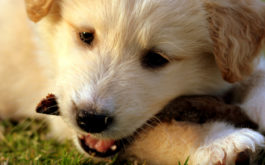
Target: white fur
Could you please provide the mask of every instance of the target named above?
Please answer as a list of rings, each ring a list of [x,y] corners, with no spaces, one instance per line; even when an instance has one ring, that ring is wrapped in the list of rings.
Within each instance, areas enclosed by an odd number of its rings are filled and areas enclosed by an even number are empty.
[[[250,129],[236,129],[230,126],[226,125],[222,123],[215,123],[210,127],[209,135],[205,138],[205,142],[197,150],[194,154],[193,161],[194,164],[199,164],[204,165],[202,164],[214,165],[219,163],[224,164],[232,164],[236,159],[238,154],[246,150],[250,150],[255,153],[257,147],[264,147],[264,137],[260,134]]]
[[[259,126],[259,130],[262,132],[265,132],[265,109],[264,105],[265,95],[265,80],[264,76],[265,72],[265,60],[263,59],[262,59],[259,64],[256,71],[255,72],[250,80],[247,81],[243,86],[247,85],[252,87],[250,90],[248,89],[247,88],[247,92],[244,93],[247,93],[243,100],[242,99],[243,103],[242,102],[241,106],[245,111],[253,120],[257,122]],[[253,88],[253,86],[254,86],[256,87]]]

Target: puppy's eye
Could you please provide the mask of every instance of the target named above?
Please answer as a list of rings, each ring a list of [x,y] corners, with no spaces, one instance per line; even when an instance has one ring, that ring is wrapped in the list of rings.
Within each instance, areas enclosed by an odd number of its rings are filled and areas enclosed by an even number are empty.
[[[142,57],[141,62],[141,63],[144,68],[148,68],[153,69],[159,68],[164,66],[168,63],[169,63],[168,59],[167,59],[160,54],[160,53],[153,51],[149,51]]]
[[[94,33],[92,32],[80,32],[79,35],[81,41],[89,45],[91,45],[94,39]]]

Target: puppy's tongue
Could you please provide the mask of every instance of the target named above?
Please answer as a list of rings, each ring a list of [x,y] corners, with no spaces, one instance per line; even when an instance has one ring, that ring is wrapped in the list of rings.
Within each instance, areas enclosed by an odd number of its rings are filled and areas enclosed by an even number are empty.
[[[94,149],[99,152],[104,152],[102,153],[106,152],[114,145],[115,141],[113,140],[106,140],[98,139],[94,138],[89,135],[88,135],[84,137],[85,142],[87,146],[88,146],[92,149]]]

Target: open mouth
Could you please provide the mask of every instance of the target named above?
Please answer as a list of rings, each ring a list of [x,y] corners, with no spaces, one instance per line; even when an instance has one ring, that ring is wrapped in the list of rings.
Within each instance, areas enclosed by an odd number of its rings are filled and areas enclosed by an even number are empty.
[[[99,157],[104,158],[113,156],[119,152],[121,151],[122,147],[124,144],[123,140],[122,140],[100,139],[95,138],[90,135],[81,135],[83,136],[79,136],[78,138],[80,145],[83,149],[86,152],[90,155],[95,157]]]

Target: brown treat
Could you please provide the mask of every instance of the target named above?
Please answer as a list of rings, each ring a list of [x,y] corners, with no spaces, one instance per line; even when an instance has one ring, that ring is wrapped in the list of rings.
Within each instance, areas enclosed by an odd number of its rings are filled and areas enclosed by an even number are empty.
[[[60,115],[59,108],[56,100],[56,96],[53,94],[48,94],[37,106],[36,111],[37,113],[41,113],[51,115]]]
[[[172,101],[159,113],[155,116],[162,122],[169,122],[173,120],[180,121],[187,121],[202,124],[207,122],[218,121],[224,121],[233,125],[237,127],[257,129],[258,125],[252,121],[250,119],[241,109],[240,107],[232,104],[228,104],[224,102],[222,98],[211,96],[185,96],[176,99]]]

